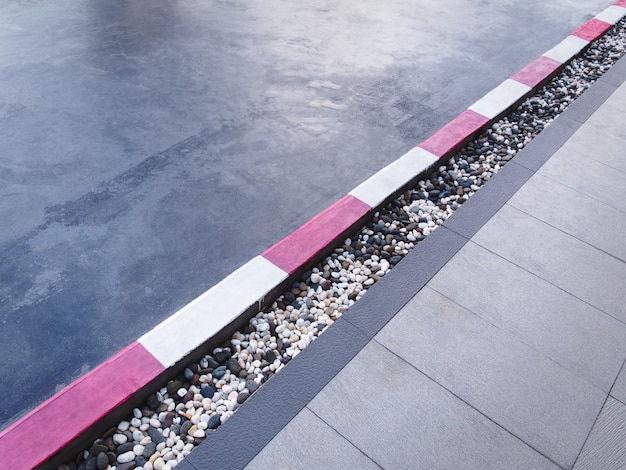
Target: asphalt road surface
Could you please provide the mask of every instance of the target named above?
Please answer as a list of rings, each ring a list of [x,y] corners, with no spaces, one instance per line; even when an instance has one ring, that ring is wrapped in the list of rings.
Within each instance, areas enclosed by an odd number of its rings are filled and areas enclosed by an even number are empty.
[[[613,0],[556,0],[322,1],[151,1],[24,0],[0,4],[0,335],[0,429],[118,351],[425,138],[494,87],[567,36],[574,29],[611,4]]]

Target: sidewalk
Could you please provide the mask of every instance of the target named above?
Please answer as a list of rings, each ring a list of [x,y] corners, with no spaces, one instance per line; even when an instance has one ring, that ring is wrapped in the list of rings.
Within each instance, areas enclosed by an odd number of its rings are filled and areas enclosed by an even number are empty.
[[[298,468],[553,469],[626,468],[626,460],[626,290],[626,82],[626,60],[621,60],[441,227],[421,244],[320,338],[248,400],[238,412],[176,468]]]

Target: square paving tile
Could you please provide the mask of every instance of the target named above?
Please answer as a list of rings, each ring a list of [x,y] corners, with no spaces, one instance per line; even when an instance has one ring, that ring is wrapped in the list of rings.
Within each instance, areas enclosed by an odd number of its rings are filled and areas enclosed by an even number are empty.
[[[510,205],[539,219],[626,262],[626,214],[595,199],[589,197],[583,192],[577,191],[536,173],[510,200]],[[584,223],[580,222],[584,217]]]
[[[418,468],[439,469],[461,468],[484,469],[528,469],[557,468],[554,464],[518,439],[437,384],[373,340],[328,384],[308,406],[317,415],[382,467],[388,469],[414,469]]]
[[[592,142],[588,148],[581,149],[577,141],[570,140],[539,169],[538,173],[573,189],[581,191],[590,196],[623,212],[624,186],[624,175],[613,168],[587,156],[594,153]]]
[[[258,469],[285,468],[296,470],[307,470],[316,468],[345,470],[349,468],[368,469],[375,470],[381,468],[309,410],[305,408],[244,468],[249,470]]]
[[[523,269],[470,241],[434,278],[428,285],[563,366],[585,378],[605,392],[609,392],[626,354],[626,325]]]
[[[606,398],[605,393],[513,337],[435,291],[426,287],[413,298],[375,338],[379,342],[538,451],[565,467],[572,466]]]
[[[584,152],[584,156],[622,172],[626,172],[626,136],[621,137],[605,134],[603,125],[600,123],[587,123],[572,137],[572,141],[567,146],[573,146],[587,145],[590,141],[592,144],[592,149]]]
[[[613,316],[626,322],[626,290],[623,283],[626,278],[626,263],[539,220],[509,205],[505,205],[471,240],[482,246]]]
[[[575,465],[573,470],[621,470],[626,468],[626,405],[609,397]]]

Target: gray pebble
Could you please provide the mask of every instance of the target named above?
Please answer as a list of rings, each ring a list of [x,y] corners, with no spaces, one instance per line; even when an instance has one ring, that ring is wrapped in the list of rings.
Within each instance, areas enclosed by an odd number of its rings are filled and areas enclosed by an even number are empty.
[[[146,444],[143,451],[142,456],[147,459],[149,459],[156,451],[157,444],[154,442],[149,442],[151,443]]]
[[[217,429],[221,423],[219,414],[215,414],[213,415],[212,415],[207,424],[208,429]]]
[[[152,427],[148,427],[147,433],[151,438],[153,443],[159,444],[160,443],[165,441],[164,437],[160,431]]]
[[[192,426],[192,425],[191,421],[186,421],[182,424],[180,434],[182,436],[186,436]]]

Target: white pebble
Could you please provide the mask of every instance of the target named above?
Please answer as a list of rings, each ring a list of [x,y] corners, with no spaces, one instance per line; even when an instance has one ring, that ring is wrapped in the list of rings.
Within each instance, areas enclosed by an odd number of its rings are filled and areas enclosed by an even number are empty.
[[[113,439],[114,443],[118,445],[121,445],[127,442],[127,436],[123,434],[114,434]]]
[[[117,456],[117,462],[121,464],[130,462],[134,460],[136,456],[134,452],[133,451],[129,451],[124,453]]]

